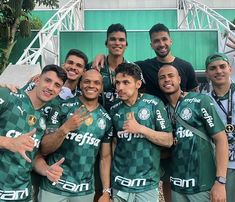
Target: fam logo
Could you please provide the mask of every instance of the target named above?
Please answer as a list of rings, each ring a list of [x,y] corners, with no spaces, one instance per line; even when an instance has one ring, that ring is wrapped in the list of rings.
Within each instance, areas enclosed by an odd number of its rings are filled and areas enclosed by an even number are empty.
[[[141,109],[138,113],[138,117],[142,120],[146,120],[150,117],[150,113],[148,109],[146,108]]]
[[[105,129],[106,125],[106,123],[104,119],[103,118],[99,118],[101,119],[98,119],[98,127],[103,130]]]
[[[41,117],[39,120],[39,124],[42,129],[45,130],[46,130],[46,126],[45,119]]]
[[[181,112],[181,114],[180,115],[183,120],[189,120],[192,116],[192,110],[189,108],[184,108]]]

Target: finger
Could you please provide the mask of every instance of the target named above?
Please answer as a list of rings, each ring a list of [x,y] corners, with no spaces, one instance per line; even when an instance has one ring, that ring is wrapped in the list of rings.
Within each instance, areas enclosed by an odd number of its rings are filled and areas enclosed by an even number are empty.
[[[60,160],[55,163],[55,165],[58,165],[59,166],[64,162],[65,158],[63,156]]]
[[[35,135],[36,129],[35,127],[34,129],[24,135],[31,136],[33,136],[34,133]]]
[[[56,182],[57,184],[61,176],[59,175],[60,176],[52,174],[50,171],[46,171],[47,177],[48,179],[54,183],[55,186]]]
[[[21,155],[27,162],[31,163],[32,162],[30,158],[27,156],[25,152],[22,152],[20,153]]]
[[[74,115],[81,115],[87,113],[87,111],[84,105],[81,105],[74,113]]]
[[[27,144],[23,147],[24,151],[31,151],[29,152],[33,151],[34,147],[34,144],[29,144],[31,145]]]
[[[230,36],[228,36],[228,39],[233,43],[235,43],[235,38],[234,38]]]
[[[130,113],[130,118],[133,119],[135,119],[134,112],[130,112],[129,115]]]

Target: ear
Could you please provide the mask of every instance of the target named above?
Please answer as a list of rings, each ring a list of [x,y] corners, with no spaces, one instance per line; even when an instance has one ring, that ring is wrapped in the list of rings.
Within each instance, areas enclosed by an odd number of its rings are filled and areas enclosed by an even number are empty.
[[[181,84],[181,77],[179,75],[179,84]]]
[[[139,90],[142,84],[142,81],[141,80],[137,80],[136,83],[137,90],[138,88]]]

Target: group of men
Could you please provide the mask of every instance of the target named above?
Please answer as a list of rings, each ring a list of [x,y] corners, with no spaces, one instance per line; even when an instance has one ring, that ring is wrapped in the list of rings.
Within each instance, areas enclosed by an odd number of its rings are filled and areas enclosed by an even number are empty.
[[[53,65],[46,66],[32,88],[27,87],[14,93],[4,88],[0,88],[1,134],[0,139],[1,164],[0,195],[0,201],[32,201],[30,173],[33,169],[41,175],[40,190],[37,199],[42,202],[86,202],[93,201],[96,189],[95,201],[110,201],[111,195],[113,201],[134,202],[155,202],[159,200],[158,187],[161,176],[165,186],[165,201],[226,201],[226,191],[228,201],[235,201],[232,189],[235,182],[234,147],[233,92],[234,86],[230,81],[231,69],[227,57],[220,53],[213,54],[206,59],[206,76],[212,81],[213,90],[210,96],[191,91],[197,91],[197,83],[193,67],[187,62],[172,55],[171,50],[172,41],[168,28],[162,24],[156,24],[149,31],[152,49],[156,52],[156,57],[134,63],[130,63],[124,59],[124,53],[127,46],[127,34],[125,28],[120,24],[112,24],[107,31],[107,39],[105,44],[109,52],[107,56],[99,55],[94,62],[91,69],[86,56],[83,52],[73,49],[68,52],[63,68]],[[94,179],[99,180],[94,173],[95,162],[99,155],[99,173],[101,184],[97,183],[94,188]],[[162,155],[170,146],[169,156],[160,162]]]

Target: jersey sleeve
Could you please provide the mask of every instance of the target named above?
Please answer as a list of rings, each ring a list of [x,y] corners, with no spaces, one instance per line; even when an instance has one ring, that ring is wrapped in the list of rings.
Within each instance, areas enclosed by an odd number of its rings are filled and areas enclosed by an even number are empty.
[[[208,135],[211,136],[212,136],[218,133],[219,132],[223,131],[225,128],[225,127],[216,110],[212,99],[207,95],[203,95],[205,96],[201,99],[201,108],[200,106],[201,112],[202,120],[204,124]]]
[[[3,112],[4,110],[8,104],[10,99],[9,96],[9,90],[6,88],[0,88],[0,112]]]
[[[159,99],[157,104],[155,108],[154,106],[154,110],[153,112],[156,118],[155,119],[156,129],[157,131],[172,132],[172,126],[170,120],[169,120],[167,111],[163,102]]]
[[[108,143],[112,142],[113,136],[113,127],[112,123],[111,118],[110,119],[106,119],[106,125],[105,134],[103,138],[102,139],[102,143]]]
[[[193,66],[189,63],[188,62],[187,72],[187,76],[186,74],[187,79],[186,90],[189,91],[197,87],[198,86],[198,82],[196,76]]]

